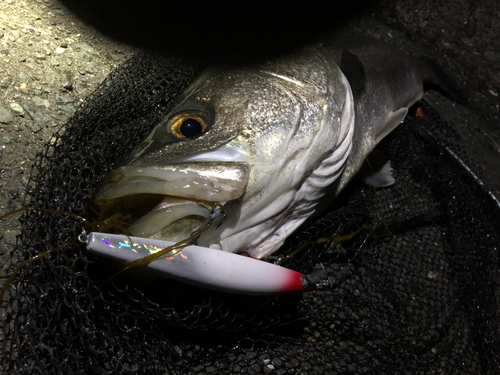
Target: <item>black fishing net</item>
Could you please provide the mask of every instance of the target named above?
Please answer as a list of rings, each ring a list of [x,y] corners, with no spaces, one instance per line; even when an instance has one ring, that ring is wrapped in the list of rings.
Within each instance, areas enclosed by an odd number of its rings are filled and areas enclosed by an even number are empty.
[[[292,236],[280,251],[283,256],[304,245],[303,251],[290,258],[283,257],[283,265],[307,274],[318,269],[326,270],[329,285],[307,294],[271,297],[238,296],[209,291],[168,280],[140,281],[125,273],[103,284],[117,269],[113,263],[91,255],[77,242],[23,268],[8,290],[2,309],[1,363],[7,373],[26,374],[240,374],[330,374],[334,373],[447,374],[495,374],[500,368],[499,284],[498,259],[500,208],[476,174],[477,168],[462,150],[452,129],[424,105],[427,119],[412,116],[380,145],[392,160],[396,184],[388,188],[376,189],[354,183],[336,202],[333,207]],[[62,210],[89,218],[87,203],[95,187],[111,167],[165,114],[168,106],[196,74],[198,70],[159,57],[138,55],[118,69],[92,94],[69,123],[38,156],[30,179],[27,205],[50,210]],[[31,211],[23,217],[22,237],[11,257],[19,262],[74,240],[81,230],[77,219],[65,214]]]

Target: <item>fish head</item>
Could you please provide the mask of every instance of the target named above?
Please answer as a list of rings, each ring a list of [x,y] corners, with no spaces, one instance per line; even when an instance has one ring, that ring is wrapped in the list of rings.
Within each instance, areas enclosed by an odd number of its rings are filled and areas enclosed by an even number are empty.
[[[245,253],[256,258],[262,258],[277,250],[284,240],[275,234],[280,230],[289,231],[313,211],[322,187],[309,186],[306,192],[302,191],[305,183],[326,158],[330,157],[338,144],[348,138],[347,125],[353,116],[350,88],[339,69],[336,78],[340,83],[333,98],[268,72],[257,70],[235,70],[231,71],[210,71],[195,81],[180,98],[171,111],[149,134],[119,168],[111,172],[96,193],[94,202],[101,207],[124,213],[131,213],[132,219],[127,229],[132,235],[172,241],[179,241],[187,238],[213,218],[216,210],[224,210],[224,218],[197,236],[198,245],[232,252]]]

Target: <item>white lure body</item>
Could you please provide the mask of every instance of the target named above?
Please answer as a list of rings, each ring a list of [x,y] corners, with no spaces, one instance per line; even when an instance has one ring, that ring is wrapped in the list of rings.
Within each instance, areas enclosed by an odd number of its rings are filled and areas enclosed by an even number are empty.
[[[233,253],[197,246],[188,246],[179,250],[175,250],[147,265],[148,269],[154,270],[166,277],[210,289],[232,293],[258,295],[267,295],[302,292],[310,290],[311,283],[304,274],[276,265]],[[87,248],[90,252],[122,262],[133,261],[144,257],[168,247],[173,246],[173,242],[121,235],[93,232],[87,237]]]

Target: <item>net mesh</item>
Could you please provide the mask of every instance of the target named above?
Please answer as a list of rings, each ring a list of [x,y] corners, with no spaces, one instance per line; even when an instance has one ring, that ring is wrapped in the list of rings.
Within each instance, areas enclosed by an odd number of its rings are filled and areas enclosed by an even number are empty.
[[[125,274],[103,284],[116,270],[114,264],[88,254],[79,242],[24,267],[7,292],[2,311],[1,363],[6,372],[21,374],[77,373],[96,374],[221,374],[225,373],[268,374],[394,373],[399,374],[497,374],[500,368],[499,291],[498,252],[500,209],[473,171],[478,169],[461,148],[454,131],[424,104],[427,119],[411,117],[379,145],[391,158],[396,184],[379,190],[354,183],[327,212],[290,237],[279,253],[285,255],[305,244],[302,251],[282,264],[306,274],[319,269],[326,270],[329,286],[301,295],[270,297],[238,296],[204,290],[169,280],[139,281]],[[88,217],[87,204],[95,187],[113,165],[166,114],[168,106],[199,71],[171,59],[139,54],[110,75],[36,159],[28,189],[29,205]],[[23,218],[21,242],[12,254],[13,264],[71,241],[81,230],[77,220],[67,215],[29,211]]]

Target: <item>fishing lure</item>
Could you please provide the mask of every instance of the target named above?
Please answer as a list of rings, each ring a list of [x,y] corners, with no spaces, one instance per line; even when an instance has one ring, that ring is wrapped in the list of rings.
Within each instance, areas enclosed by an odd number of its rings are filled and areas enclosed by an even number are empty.
[[[147,268],[157,272],[164,276],[184,282],[210,289],[232,293],[258,295],[268,295],[305,292],[314,289],[317,280],[314,275],[308,276],[293,270],[270,263],[236,254],[194,245],[178,245],[174,242],[95,232],[88,235],[81,235],[80,240],[86,244],[88,250],[93,253],[110,258],[116,261],[132,263],[145,258],[152,254],[163,253],[158,258],[145,264]]]
[[[92,231],[97,230],[108,231],[114,228],[121,228],[120,221],[127,220],[128,215],[116,214],[102,221],[93,222],[69,212],[28,207],[16,210],[0,216],[0,220],[23,211],[32,211],[52,214],[67,215],[78,221],[82,229],[82,233],[76,233],[70,241],[55,248],[32,257],[16,266],[0,291],[0,305],[9,286],[23,267],[28,264],[71,246],[78,240],[86,245],[87,250],[92,253],[110,258],[122,262],[122,270],[111,276],[108,280],[133,267],[144,266],[164,276],[201,287],[231,293],[255,295],[274,295],[306,292],[327,285],[323,272],[319,271],[307,275],[275,264],[241,255],[193,245],[200,234],[211,226],[215,218],[222,216],[223,211],[218,209],[200,229],[187,238],[177,243],[138,237]],[[88,235],[86,229],[91,230]]]

